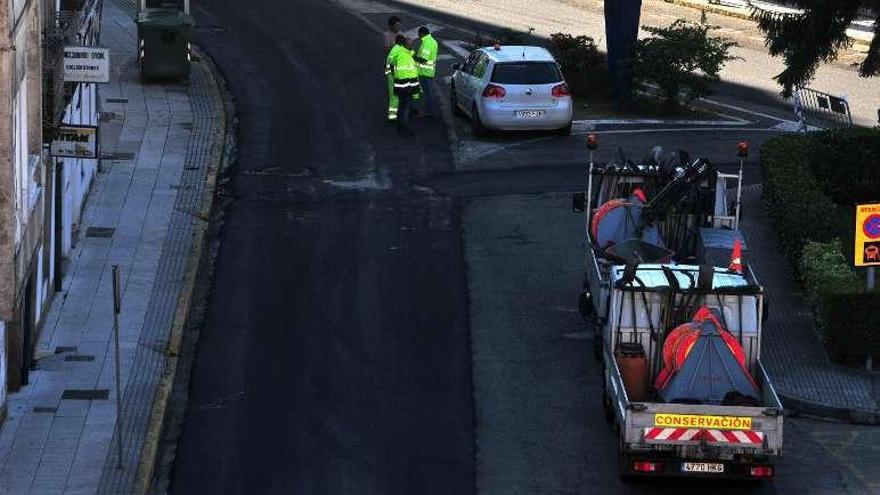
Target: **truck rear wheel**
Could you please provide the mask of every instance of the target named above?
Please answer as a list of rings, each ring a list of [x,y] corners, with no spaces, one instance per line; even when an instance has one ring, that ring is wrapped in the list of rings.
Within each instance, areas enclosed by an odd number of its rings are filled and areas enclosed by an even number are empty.
[[[579,297],[578,306],[579,312],[585,321],[590,321],[594,315],[595,310],[593,306],[592,297],[591,293],[585,290],[581,293]]]
[[[618,458],[618,474],[620,479],[625,482],[631,482],[635,477],[632,473],[630,469],[631,464],[631,460],[629,456],[623,451],[622,447],[619,447]]]
[[[601,362],[603,357],[603,342],[602,335],[598,329],[598,322],[593,321],[594,329],[593,353],[596,360]]]
[[[605,419],[607,423],[612,424],[615,419],[615,414],[610,397],[607,392],[607,391],[603,385],[602,399],[602,403],[604,412]]]

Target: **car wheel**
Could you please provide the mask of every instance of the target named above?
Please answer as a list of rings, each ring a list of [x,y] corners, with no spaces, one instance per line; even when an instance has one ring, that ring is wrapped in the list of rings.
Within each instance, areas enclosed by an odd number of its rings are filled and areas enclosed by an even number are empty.
[[[483,124],[480,117],[478,109],[475,103],[472,108],[472,129],[475,136],[480,137],[484,136],[488,134],[488,130]]]
[[[570,121],[566,126],[561,128],[556,131],[559,135],[563,136],[567,136],[571,135],[572,129],[572,124]]]
[[[452,110],[453,115],[461,117],[465,116],[464,112],[461,109],[458,104],[456,89],[453,83],[450,88],[450,106]]]

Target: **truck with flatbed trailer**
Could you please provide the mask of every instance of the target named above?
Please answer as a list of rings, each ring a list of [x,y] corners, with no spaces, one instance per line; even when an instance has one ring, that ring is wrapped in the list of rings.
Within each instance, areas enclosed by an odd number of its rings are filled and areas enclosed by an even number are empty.
[[[767,309],[763,288],[747,262],[747,243],[739,229],[742,163],[738,174],[720,173],[707,159],[692,159],[685,153],[671,154],[655,148],[649,158],[638,164],[622,158],[620,163],[597,165],[590,159],[585,191],[574,195],[573,209],[584,214],[584,282],[578,305],[582,316],[595,331],[594,354],[602,362],[603,382],[602,403],[608,420],[619,434],[619,468],[621,476],[680,476],[761,479],[771,478],[783,445],[783,408],[761,358],[762,325]]]

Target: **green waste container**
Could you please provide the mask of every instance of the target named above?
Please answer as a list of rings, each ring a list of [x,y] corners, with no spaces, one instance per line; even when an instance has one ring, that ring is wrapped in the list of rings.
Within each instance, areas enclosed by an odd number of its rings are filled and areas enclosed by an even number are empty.
[[[142,78],[170,79],[183,78],[189,75],[191,58],[190,51],[191,47],[190,43],[191,31],[194,23],[192,17],[175,8],[155,8],[140,12],[137,19],[138,35],[138,57]]]

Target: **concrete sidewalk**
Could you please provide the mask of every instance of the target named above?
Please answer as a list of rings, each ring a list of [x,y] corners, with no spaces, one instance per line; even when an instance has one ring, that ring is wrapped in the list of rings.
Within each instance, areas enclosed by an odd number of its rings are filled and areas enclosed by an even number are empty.
[[[174,84],[141,84],[136,63],[136,36],[131,14],[105,1],[101,44],[111,48],[112,81],[100,88],[102,158],[99,172],[82,219],[79,238],[69,260],[61,292],[56,294],[37,346],[37,368],[29,385],[9,398],[9,417],[0,432],[0,494],[91,493],[99,492],[130,493],[157,385],[164,366],[172,321],[179,303],[187,264],[196,248],[193,237],[205,198],[214,192],[205,183],[216,169],[225,134],[222,105],[217,83],[206,63],[194,61],[190,81]],[[120,320],[124,421],[117,423],[110,266],[114,264],[121,265],[123,292]],[[123,469],[117,469],[115,435],[122,435],[124,451]]]
[[[779,250],[773,222],[762,201],[760,185],[744,186],[742,203],[745,214],[741,225],[748,243],[748,260],[765,289],[769,305],[769,319],[765,322],[764,333],[763,359],[786,408],[810,414],[833,417],[858,423],[877,424],[880,420],[880,374],[853,369],[831,363],[815,327],[814,318],[799,287],[789,261]]]

